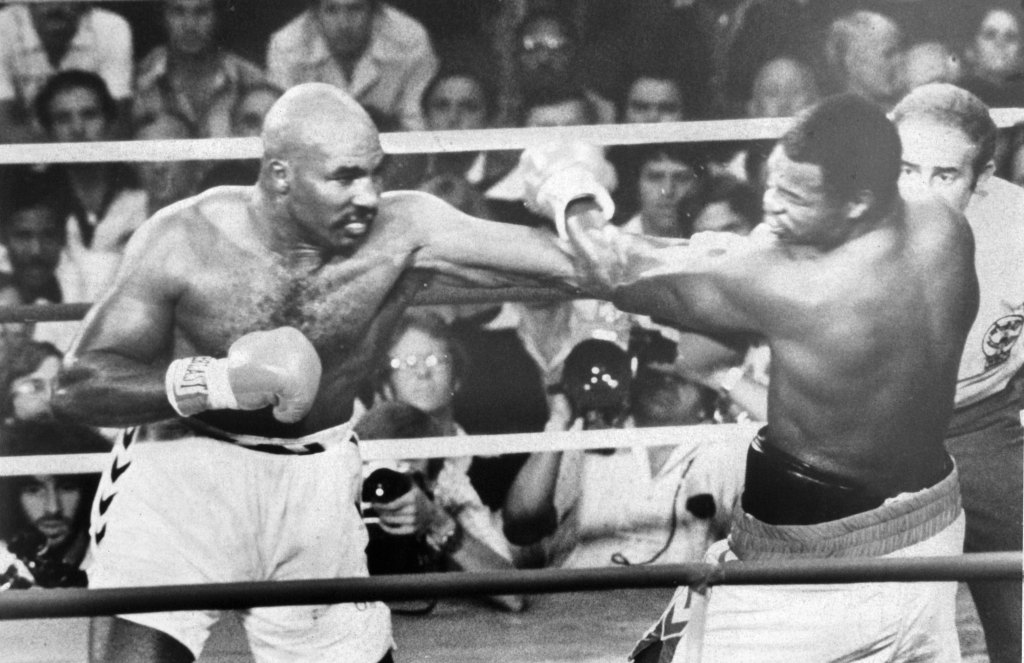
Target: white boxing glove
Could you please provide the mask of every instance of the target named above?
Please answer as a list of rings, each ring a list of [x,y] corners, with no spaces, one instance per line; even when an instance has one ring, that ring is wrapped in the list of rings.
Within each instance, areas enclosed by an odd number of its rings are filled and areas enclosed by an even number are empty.
[[[525,150],[521,156],[519,165],[525,185],[526,195],[525,203],[530,210],[554,220],[559,236],[566,237],[565,214],[567,206],[575,200],[588,197],[593,198],[601,208],[606,220],[614,215],[614,204],[609,194],[618,184],[614,167],[605,159],[601,149],[585,143],[573,142],[534,147]]]
[[[319,387],[322,369],[319,357],[311,342],[298,330],[292,327],[282,327],[269,331],[253,332],[242,336],[231,345],[225,358],[218,359],[202,356],[180,358],[171,363],[164,378],[168,400],[180,416],[191,416],[207,410],[224,409],[255,410],[272,404],[274,418],[285,423],[294,423],[303,418],[311,408]]]

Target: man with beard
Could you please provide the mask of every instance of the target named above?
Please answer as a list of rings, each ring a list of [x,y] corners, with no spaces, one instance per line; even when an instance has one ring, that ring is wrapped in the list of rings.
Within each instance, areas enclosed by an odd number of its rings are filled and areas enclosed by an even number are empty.
[[[85,575],[79,568],[87,551],[89,506],[97,484],[97,476],[80,474],[68,475],[41,474],[11,477],[3,480],[3,507],[0,511],[0,584],[6,588],[21,588],[33,585],[48,587],[85,586]],[[101,437],[87,428],[52,422],[33,422],[8,423],[0,432],[0,456],[17,456],[35,454],[97,453],[109,449],[109,444]]]
[[[76,345],[69,354],[52,404],[56,413],[98,426],[131,426],[115,446],[113,463],[101,482],[92,527],[95,563],[89,569],[90,587],[366,576],[367,533],[358,512],[361,460],[350,420],[357,389],[382,360],[391,332],[416,294],[435,277],[477,286],[542,283],[571,273],[565,257],[542,231],[478,220],[420,191],[381,194],[380,173],[384,156],[373,121],[356,101],[332,85],[311,82],[290,89],[270,109],[263,128],[264,153],[258,182],[250,187],[218,187],[159,212],[133,237],[113,288],[91,311]],[[391,638],[388,611],[382,603],[252,608],[243,617],[257,659],[390,661]],[[102,649],[106,660],[191,661],[198,657],[218,612],[132,614],[115,619]]]

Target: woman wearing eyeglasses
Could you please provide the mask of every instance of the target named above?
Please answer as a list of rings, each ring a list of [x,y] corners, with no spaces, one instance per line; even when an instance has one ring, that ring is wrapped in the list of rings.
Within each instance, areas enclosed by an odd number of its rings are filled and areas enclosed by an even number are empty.
[[[402,484],[400,496],[383,495],[380,502],[371,497],[370,503],[384,533],[395,536],[415,536],[423,542],[440,565],[451,570],[483,571],[514,568],[511,546],[503,535],[499,516],[482,503],[467,474],[474,457],[408,460],[393,464],[390,468],[407,474],[411,480]],[[466,435],[454,419],[452,403],[465,363],[461,350],[454,340],[444,319],[436,313],[413,309],[399,324],[377,377],[375,405],[365,414],[357,428],[363,438],[394,438],[406,435],[401,421],[409,418],[401,410],[390,406],[401,402],[430,416],[432,434],[443,436]],[[526,606],[521,596],[493,596],[490,601],[506,610],[519,611]],[[364,478],[382,466],[366,464]]]

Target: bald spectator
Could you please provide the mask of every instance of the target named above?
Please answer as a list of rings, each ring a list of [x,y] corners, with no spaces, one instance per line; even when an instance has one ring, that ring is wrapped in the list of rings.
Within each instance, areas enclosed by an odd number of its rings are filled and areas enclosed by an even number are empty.
[[[333,84],[347,91],[362,104],[386,114],[398,117],[403,128],[419,130],[424,128],[420,102],[424,90],[439,66],[427,33],[420,23],[380,0],[310,0],[310,7],[271,36],[267,56],[268,75],[273,83],[284,89],[303,82],[316,81]]]
[[[94,7],[89,2],[46,2],[10,6],[0,9],[0,138],[8,142],[29,140],[38,135],[38,128],[32,124],[32,111],[35,97],[48,79],[59,71],[77,69],[95,72],[101,76],[122,110],[128,109],[131,92],[133,54],[131,30],[128,23],[117,14]]]
[[[514,78],[511,94],[503,101],[503,114],[506,120],[514,121],[525,116],[523,108],[528,99],[549,97],[569,88],[582,90],[596,111],[596,123],[614,123],[616,114],[614,104],[599,93],[585,86],[581,74],[582,63],[579,52],[579,38],[571,22],[555,11],[541,9],[526,15],[517,27],[514,60]]]
[[[790,117],[816,102],[820,96],[819,88],[813,71],[810,66],[797,59],[782,55],[767,62],[757,71],[746,108],[748,117]]]
[[[162,16],[167,42],[153,49],[140,64],[136,84],[133,114],[136,119],[163,113],[173,113],[189,121],[196,137],[223,137],[231,135],[231,110],[238,100],[252,87],[265,84],[264,72],[254,64],[218,46],[218,35],[221,18],[218,0],[162,0]]]
[[[904,56],[903,73],[903,89],[909,91],[926,84],[935,82],[956,83],[963,74],[960,59],[954,51],[947,45],[941,42],[933,41],[919,42],[908,48]]]
[[[880,13],[861,10],[837,18],[829,27],[825,42],[825,54],[832,78],[838,85],[837,92],[850,92],[875,102],[886,109],[890,109],[901,96],[901,49],[902,33],[895,21]]]

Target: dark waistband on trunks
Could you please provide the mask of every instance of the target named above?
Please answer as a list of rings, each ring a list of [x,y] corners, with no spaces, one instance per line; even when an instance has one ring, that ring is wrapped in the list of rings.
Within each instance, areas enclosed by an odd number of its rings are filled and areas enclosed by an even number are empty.
[[[765,523],[776,525],[808,525],[837,520],[878,508],[891,495],[880,495],[849,479],[814,467],[774,446],[771,441],[768,426],[759,431],[748,451],[746,464],[745,485],[741,500],[742,509],[748,514]],[[937,473],[936,482],[947,476],[953,469],[952,460],[947,457],[945,466]]]

